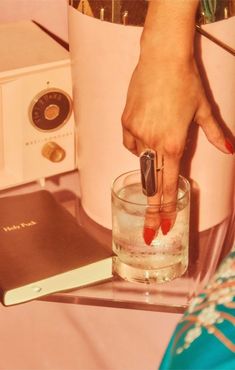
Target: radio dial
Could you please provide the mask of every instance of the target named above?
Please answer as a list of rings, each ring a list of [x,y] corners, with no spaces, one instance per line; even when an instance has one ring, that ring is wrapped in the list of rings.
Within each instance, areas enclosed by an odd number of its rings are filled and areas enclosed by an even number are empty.
[[[45,144],[42,149],[42,155],[46,158],[52,162],[60,162],[65,158],[66,154],[65,150],[55,142],[49,142]]]
[[[29,113],[30,121],[35,128],[41,131],[52,131],[57,130],[65,124],[69,119],[72,112],[72,101],[69,95],[65,91],[55,88],[51,88],[42,91],[33,98],[29,107]]]

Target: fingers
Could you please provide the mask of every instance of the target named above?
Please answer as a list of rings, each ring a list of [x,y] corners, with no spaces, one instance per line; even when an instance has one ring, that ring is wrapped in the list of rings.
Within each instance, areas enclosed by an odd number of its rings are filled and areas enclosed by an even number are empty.
[[[177,213],[177,202],[178,188],[179,168],[180,164],[178,156],[168,155],[164,155],[164,169],[163,190],[162,188],[163,194],[163,206],[161,212],[161,229],[163,234],[166,235],[174,225],[176,219]]]
[[[172,153],[169,149],[169,153],[164,155],[164,169],[157,172],[158,192],[153,196],[147,198],[147,204],[144,222],[143,237],[146,244],[150,245],[155,237],[158,235],[159,228],[161,228],[162,234],[165,235],[171,230],[174,225],[176,218],[176,204],[178,188],[179,165],[180,157],[177,153]],[[147,147],[144,143],[137,139],[127,130],[123,128],[123,142],[126,148],[134,154],[139,156]],[[161,168],[163,161],[163,157],[158,151],[157,166]]]
[[[225,153],[232,154],[234,153],[234,150],[233,145],[228,138],[226,138],[220,126],[213,115],[211,111],[211,108],[207,100],[205,99],[199,108],[197,113],[195,117],[196,118],[196,122],[201,126],[209,142],[212,144],[221,151]]]
[[[173,228],[177,215],[177,206],[178,186],[179,170],[180,160],[180,156],[175,154],[165,154],[164,159],[164,169],[157,172],[158,182],[158,189],[157,194],[151,197],[148,197],[147,201],[149,206],[146,211],[145,218],[144,227],[144,231],[143,235],[146,244],[150,245],[155,237],[158,235],[159,228],[161,228],[162,234],[165,235]],[[158,155],[158,166],[161,167],[162,157]]]
[[[147,200],[148,205],[146,209],[144,224],[144,228],[143,235],[146,245],[150,245],[155,237],[157,236],[161,223],[161,215],[160,215],[162,192],[162,171],[158,171],[157,174],[157,179],[158,189],[157,193],[153,196],[152,197],[148,197]]]

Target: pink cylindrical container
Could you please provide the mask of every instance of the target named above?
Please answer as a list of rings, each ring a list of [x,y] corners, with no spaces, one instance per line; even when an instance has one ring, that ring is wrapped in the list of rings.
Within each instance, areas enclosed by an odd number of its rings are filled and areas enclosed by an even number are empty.
[[[78,151],[78,164],[82,197],[82,206],[89,217],[99,224],[107,228],[111,228],[111,211],[110,190],[113,179],[122,173],[139,168],[139,160],[122,146],[122,137],[121,116],[124,108],[128,86],[133,71],[137,63],[139,54],[139,43],[142,27],[132,26],[107,22],[83,14],[73,7],[69,5],[69,36],[72,64],[75,118],[77,123]],[[233,210],[234,176],[234,156],[222,153],[209,143],[200,128],[191,140],[193,148],[186,152],[186,156],[183,161],[187,166],[185,175],[192,181],[192,197],[195,222],[192,226],[192,233],[199,233],[196,238],[192,237],[192,243],[212,243],[217,253],[212,259],[212,264],[216,263],[228,230],[228,226]],[[227,51],[206,37],[196,32],[196,54],[207,91],[208,96],[220,121],[226,123],[231,132],[235,132],[235,57]],[[202,26],[207,32],[231,47],[235,49],[235,16],[231,18]],[[104,20],[104,12],[99,14]]]

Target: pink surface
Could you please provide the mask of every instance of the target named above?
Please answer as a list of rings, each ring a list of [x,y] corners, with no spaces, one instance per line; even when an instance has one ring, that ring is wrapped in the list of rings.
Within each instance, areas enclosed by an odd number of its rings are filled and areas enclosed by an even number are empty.
[[[40,370],[44,369],[55,370],[137,370],[156,369],[176,322],[181,317],[176,314],[165,314],[150,312],[115,309],[41,302],[33,302],[9,308],[0,306],[1,347],[0,370]]]

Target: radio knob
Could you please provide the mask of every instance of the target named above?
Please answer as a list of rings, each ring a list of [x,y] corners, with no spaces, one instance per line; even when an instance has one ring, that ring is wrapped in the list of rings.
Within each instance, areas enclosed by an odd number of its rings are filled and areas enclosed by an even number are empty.
[[[43,156],[52,162],[60,162],[64,159],[66,154],[65,150],[56,143],[54,142],[47,142],[43,147],[41,152]]]
[[[60,112],[60,107],[56,104],[51,104],[47,106],[44,111],[44,115],[45,119],[50,120],[48,121],[56,119],[59,116]]]

